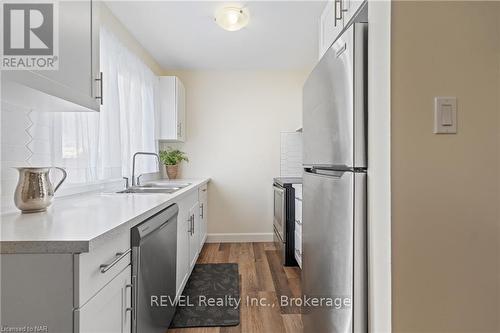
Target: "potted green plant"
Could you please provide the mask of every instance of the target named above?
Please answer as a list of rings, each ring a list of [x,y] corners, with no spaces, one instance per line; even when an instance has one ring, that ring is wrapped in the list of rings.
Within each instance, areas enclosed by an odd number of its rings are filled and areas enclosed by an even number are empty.
[[[183,161],[189,162],[189,160],[185,153],[179,150],[168,147],[167,150],[160,151],[159,155],[162,162],[166,167],[167,175],[169,179],[176,179],[178,171],[179,164]]]

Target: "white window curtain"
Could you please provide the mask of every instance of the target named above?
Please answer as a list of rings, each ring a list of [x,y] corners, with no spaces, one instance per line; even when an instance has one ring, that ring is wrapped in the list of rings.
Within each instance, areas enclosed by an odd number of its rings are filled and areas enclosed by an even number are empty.
[[[122,45],[112,33],[103,27],[101,31],[101,65],[104,77],[104,101],[102,123],[100,134],[102,139],[100,144],[102,156],[114,157],[109,163],[114,165],[114,160],[119,158],[121,162],[122,175],[130,178],[132,169],[132,156],[136,151],[156,152],[155,131],[155,92],[158,86],[158,79],[150,69],[135,55]],[[137,159],[136,174],[150,172],[156,172],[158,165],[154,158],[148,157]],[[119,149],[114,149],[119,144]],[[119,157],[116,152],[120,152]]]
[[[52,145],[53,149],[52,153],[53,165],[62,166],[67,170],[68,174],[67,183],[74,183],[79,184],[92,182],[107,179],[102,177],[102,173],[98,166],[99,124],[99,115],[94,113],[64,112],[53,114],[53,134]],[[108,178],[119,178],[121,174],[116,173]]]
[[[104,92],[103,105],[100,113],[54,113],[53,120],[52,158],[55,165],[66,167],[68,174],[68,183],[86,183],[116,179],[123,176],[131,177],[133,154],[138,151],[156,152],[155,131],[155,93],[158,88],[158,79],[146,65],[123,45],[119,41],[107,28],[101,28],[100,44],[101,52],[100,64],[104,80]],[[149,172],[156,172],[158,165],[153,157],[143,157],[137,160],[136,175]]]

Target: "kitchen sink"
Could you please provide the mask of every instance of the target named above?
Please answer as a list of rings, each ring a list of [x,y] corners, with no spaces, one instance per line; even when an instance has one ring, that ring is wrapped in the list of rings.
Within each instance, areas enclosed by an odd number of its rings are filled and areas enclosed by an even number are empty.
[[[156,188],[129,188],[124,190],[116,192],[117,193],[163,193],[170,194],[175,192],[179,189]]]
[[[175,189],[181,189],[190,185],[192,184],[190,183],[169,183],[155,182],[151,182],[140,186],[138,187],[145,188],[156,188]]]
[[[157,182],[155,183],[149,183],[144,185],[131,187],[127,189],[117,192],[118,193],[162,193],[171,194],[181,189],[190,185],[190,183],[163,183]]]

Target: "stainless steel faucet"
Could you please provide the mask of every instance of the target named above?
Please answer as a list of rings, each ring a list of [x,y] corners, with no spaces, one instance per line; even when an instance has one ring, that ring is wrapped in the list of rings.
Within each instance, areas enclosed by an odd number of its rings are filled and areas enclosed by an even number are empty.
[[[135,166],[136,156],[139,155],[149,155],[154,156],[157,158],[158,164],[158,170],[160,170],[159,166],[160,164],[160,162],[159,155],[155,153],[149,152],[136,152],[133,156],[132,175],[132,186],[135,186],[139,184],[136,182],[135,171]]]

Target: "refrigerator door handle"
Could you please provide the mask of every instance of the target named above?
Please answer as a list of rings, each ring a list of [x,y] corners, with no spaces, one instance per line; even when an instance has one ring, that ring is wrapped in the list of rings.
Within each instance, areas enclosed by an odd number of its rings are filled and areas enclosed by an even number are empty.
[[[312,167],[314,168],[309,168],[305,170],[307,172],[319,175],[327,176],[335,178],[341,178],[344,174],[346,171],[333,170],[327,169],[320,169],[316,168]]]

